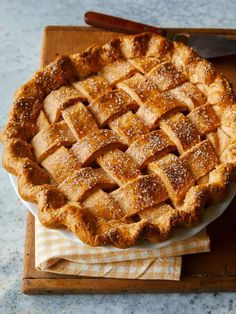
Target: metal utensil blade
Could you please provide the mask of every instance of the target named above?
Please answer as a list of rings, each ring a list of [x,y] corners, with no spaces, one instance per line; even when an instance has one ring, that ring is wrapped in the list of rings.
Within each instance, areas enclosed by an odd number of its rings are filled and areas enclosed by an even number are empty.
[[[212,58],[229,55],[236,54],[236,40],[231,39],[221,35],[205,34],[185,34],[181,33],[179,34],[175,34],[172,38],[177,41],[179,40],[180,41],[186,43],[197,51],[201,57],[206,58]]]

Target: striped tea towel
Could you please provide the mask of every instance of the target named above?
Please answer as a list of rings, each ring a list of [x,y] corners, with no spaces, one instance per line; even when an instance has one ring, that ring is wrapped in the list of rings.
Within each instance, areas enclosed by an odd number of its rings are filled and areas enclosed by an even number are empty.
[[[183,255],[210,251],[210,241],[208,235],[203,231],[189,239],[178,242],[162,248],[157,249],[152,247],[146,248],[134,247],[122,250],[112,247],[90,247],[83,243],[75,242],[59,231],[54,229],[48,229],[41,225],[37,217],[35,220],[35,262],[37,270],[64,274],[96,277],[140,279],[180,280],[182,257]]]

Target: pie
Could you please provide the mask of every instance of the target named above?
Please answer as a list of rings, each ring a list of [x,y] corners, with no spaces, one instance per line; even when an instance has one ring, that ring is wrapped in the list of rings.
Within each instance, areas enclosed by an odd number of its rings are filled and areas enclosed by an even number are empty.
[[[18,192],[24,200],[37,203],[39,219],[44,226],[51,228],[67,228],[88,245],[95,246],[111,245],[121,248],[131,247],[144,238],[157,243],[168,238],[176,227],[191,227],[198,224],[207,205],[221,200],[225,197],[236,166],[236,104],[231,86],[223,74],[218,72],[210,62],[199,57],[193,49],[179,42],[170,42],[165,38],[152,33],[143,33],[114,39],[104,45],[93,45],[82,53],[59,57],[53,62],[41,69],[25,84],[16,93],[7,124],[1,135],[1,140],[4,146],[3,164],[7,171],[18,177]]]

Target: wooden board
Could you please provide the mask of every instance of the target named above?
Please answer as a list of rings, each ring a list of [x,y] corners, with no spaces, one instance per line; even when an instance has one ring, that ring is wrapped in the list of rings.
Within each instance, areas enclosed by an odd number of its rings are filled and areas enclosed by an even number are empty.
[[[197,291],[201,292],[214,291],[236,291],[236,238],[235,234],[236,226],[236,198],[224,214],[214,222],[208,226],[207,230],[211,240],[211,252],[201,254],[184,256],[181,281],[141,280],[113,279],[60,275],[37,271],[34,267],[34,219],[32,215],[28,213],[27,223],[22,291],[29,294],[102,293],[121,293],[144,292],[150,293],[163,292],[188,292]],[[107,32],[92,28],[80,27],[66,27],[50,26],[45,29],[43,37],[43,44],[41,58],[41,65],[46,64],[54,59],[57,54],[69,54],[84,50],[85,48],[94,43],[103,43],[118,34],[117,33]],[[235,56],[214,59],[213,62],[217,68],[223,71],[236,88],[236,63]],[[236,30],[202,30],[198,30],[200,32],[222,33],[236,39]],[[196,30],[185,30],[184,31],[196,32]],[[180,31],[176,29],[170,31]]]

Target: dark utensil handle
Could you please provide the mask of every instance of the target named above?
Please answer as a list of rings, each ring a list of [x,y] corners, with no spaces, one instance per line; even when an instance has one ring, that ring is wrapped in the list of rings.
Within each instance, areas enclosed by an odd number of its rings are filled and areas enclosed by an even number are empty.
[[[160,34],[164,36],[166,35],[166,30],[147,25],[133,21],[127,20],[122,18],[91,11],[89,11],[85,13],[84,17],[85,23],[92,26],[109,30],[121,32],[134,34],[144,32],[154,32]]]

